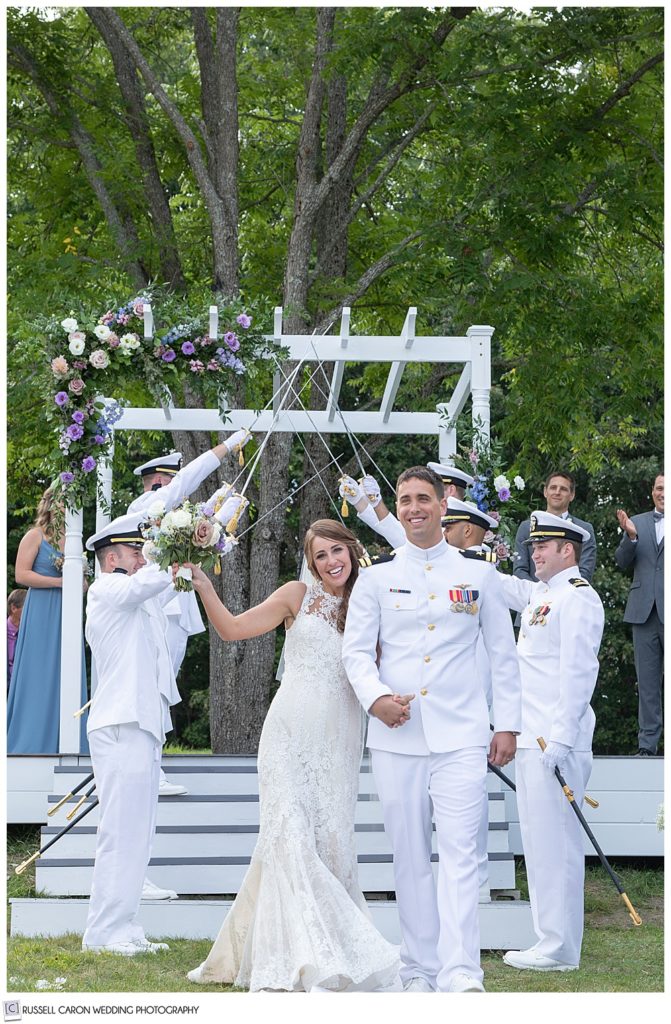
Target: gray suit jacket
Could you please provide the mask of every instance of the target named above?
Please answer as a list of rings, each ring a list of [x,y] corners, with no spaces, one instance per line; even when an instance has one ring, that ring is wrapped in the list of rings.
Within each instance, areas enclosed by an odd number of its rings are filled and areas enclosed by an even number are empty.
[[[519,578],[533,581],[537,581],[531,554],[531,545],[524,543],[529,539],[530,525],[530,520],[526,519],[520,525],[517,532],[515,543],[515,551],[513,557],[513,575]],[[569,515],[569,519],[577,525],[588,531],[591,536],[582,545],[579,567],[581,577],[591,582],[596,564],[597,555],[595,535],[593,525],[574,516]]]
[[[664,623],[664,538],[658,546],[653,512],[649,511],[632,517],[639,539],[633,543],[625,532],[615,554],[616,563],[622,570],[633,566],[634,572],[624,616],[625,623],[641,624],[646,621],[655,604],[660,621]]]

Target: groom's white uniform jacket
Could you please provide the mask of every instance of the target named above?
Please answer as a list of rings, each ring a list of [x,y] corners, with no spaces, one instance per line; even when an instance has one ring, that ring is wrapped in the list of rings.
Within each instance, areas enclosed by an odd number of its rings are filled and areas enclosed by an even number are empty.
[[[511,622],[498,574],[486,563],[466,557],[443,541],[426,551],[407,542],[390,561],[377,564],[361,572],[350,597],[342,657],[351,684],[366,711],[382,695],[415,693],[410,720],[399,729],[390,729],[375,717],[370,719],[367,744],[370,748],[417,755],[445,752],[471,746],[490,746],[489,714],[476,660],[477,639],[482,634],[492,668],[494,699],[495,731],[519,731],[521,727],[520,677]],[[379,668],[375,660],[378,642],[381,650]]]
[[[174,509],[193,493],[207,477],[219,467],[220,461],[212,451],[207,451],[182,468],[172,479],[169,484],[154,491],[146,491],[132,502],[127,509],[127,513],[146,512],[158,501],[163,503],[166,511]],[[176,624],[189,635],[202,633],[205,629],[194,592],[176,593],[164,610],[171,624]]]
[[[96,663],[97,683],[89,715],[87,732],[108,726],[135,723],[162,744],[166,733],[172,729],[168,707],[180,701],[166,639],[167,621],[161,604],[175,597],[170,575],[149,564],[132,575],[117,572],[101,574],[89,588],[85,634]]]

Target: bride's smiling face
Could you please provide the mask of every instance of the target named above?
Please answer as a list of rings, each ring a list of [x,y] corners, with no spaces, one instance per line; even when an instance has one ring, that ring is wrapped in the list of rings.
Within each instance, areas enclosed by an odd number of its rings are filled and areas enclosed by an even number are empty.
[[[327,590],[336,593],[342,590],[352,571],[352,565],[349,549],[344,543],[316,536],[312,542],[311,554],[315,570]]]

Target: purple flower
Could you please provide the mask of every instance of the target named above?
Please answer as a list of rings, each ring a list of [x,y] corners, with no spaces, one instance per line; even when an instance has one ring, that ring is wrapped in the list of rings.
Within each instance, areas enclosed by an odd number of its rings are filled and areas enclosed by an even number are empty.
[[[96,434],[94,438],[95,443],[99,445],[101,445],[105,443],[105,437],[99,434]]]
[[[76,360],[72,363],[74,368],[79,370],[86,369],[87,365],[87,360]]]
[[[61,407],[65,406],[69,401],[69,397],[66,392],[60,391],[62,392],[57,393],[54,400],[57,405]]]
[[[86,418],[84,411],[76,410],[72,415],[72,419],[74,423],[81,425],[83,424]]]
[[[176,354],[174,350],[170,348],[163,352],[161,359],[168,363],[172,362],[176,358]]]
[[[498,492],[498,497],[500,501],[505,502],[510,499],[511,493],[508,488],[501,488]]]
[[[96,460],[91,456],[86,456],[82,461],[81,465],[84,472],[87,473],[91,472],[96,466]]]
[[[71,484],[74,480],[74,475],[72,472],[67,471],[60,473],[60,478],[61,482],[65,485]]]
[[[66,431],[67,436],[72,440],[79,440],[83,436],[84,432],[83,427],[75,423],[69,426]]]
[[[190,341],[186,341],[181,345],[181,350],[184,355],[190,355],[194,354],[195,350],[194,344]]]
[[[251,324],[251,317],[243,313],[238,316],[236,322],[245,329],[249,328]]]
[[[240,347],[240,343],[235,333],[233,332],[227,332],[224,336],[224,341],[231,351],[236,352]]]

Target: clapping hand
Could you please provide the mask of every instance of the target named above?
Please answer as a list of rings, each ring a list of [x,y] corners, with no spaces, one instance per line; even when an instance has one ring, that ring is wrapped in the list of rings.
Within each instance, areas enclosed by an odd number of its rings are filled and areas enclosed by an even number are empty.
[[[633,522],[627,514],[625,510],[617,508],[616,513],[619,525],[621,528],[632,540],[636,538],[637,534],[636,528]]]

